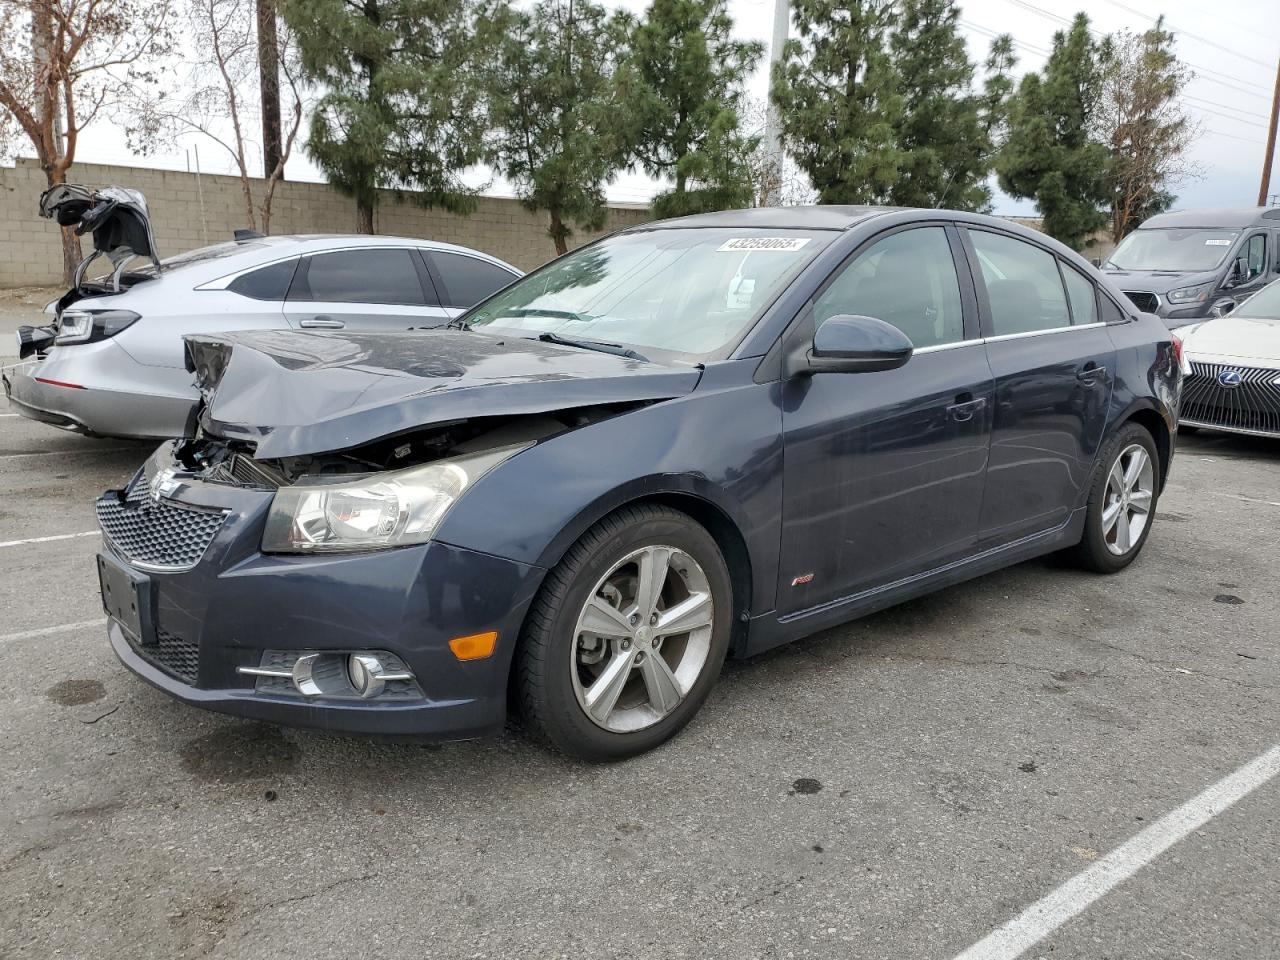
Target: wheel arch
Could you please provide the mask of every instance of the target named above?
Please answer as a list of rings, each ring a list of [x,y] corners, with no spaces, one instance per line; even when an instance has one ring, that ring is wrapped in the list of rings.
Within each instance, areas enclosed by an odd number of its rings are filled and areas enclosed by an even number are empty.
[[[1131,422],[1140,425],[1150,433],[1155,443],[1159,459],[1160,475],[1160,487],[1162,491],[1168,475],[1173,455],[1173,433],[1165,416],[1153,406],[1141,406],[1130,410],[1118,422],[1118,427]]]
[[[650,504],[662,505],[683,512],[709,532],[719,547],[729,569],[734,598],[733,631],[730,644],[730,656],[745,651],[747,627],[753,602],[753,565],[741,523],[732,506],[724,503],[707,487],[711,485],[701,478],[669,476],[637,481],[597,499],[578,513],[547,546],[536,564],[549,570],[558,564],[570,547],[594,525],[619,509]]]

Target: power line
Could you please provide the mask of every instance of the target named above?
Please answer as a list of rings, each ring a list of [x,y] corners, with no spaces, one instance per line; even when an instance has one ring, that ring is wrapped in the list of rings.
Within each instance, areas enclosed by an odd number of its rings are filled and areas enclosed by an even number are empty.
[[[1252,81],[1197,64],[1183,58],[1183,62],[1197,71],[1197,77],[1264,100],[1270,98],[1246,87],[1241,87],[1225,81],[1236,81],[1236,83],[1251,84]],[[1070,26],[1073,20],[1023,0],[1007,0],[1007,2],[1064,25]],[[1103,32],[1090,27],[1090,33],[1099,38],[1106,36]],[[1201,78],[1199,74],[1209,75]],[[1210,77],[1223,78],[1216,80]]]
[[[1171,32],[1178,33],[1196,40],[1204,44],[1241,59],[1268,68],[1272,67],[1270,63],[1239,52],[1199,34],[1175,27],[1172,23],[1167,23],[1167,27]],[[1117,0],[1105,0],[1110,4],[1118,8],[1145,19],[1154,20],[1158,19],[1149,14],[1129,6]]]
[[[1253,145],[1258,146],[1264,145],[1262,140],[1256,140],[1236,135],[1219,132],[1207,128],[1204,132],[1216,137],[1222,137],[1232,139]]]
[[[1204,106],[1196,108],[1209,113],[1219,110],[1228,110],[1245,116],[1259,119],[1265,121],[1270,118],[1266,115],[1248,111],[1189,95],[1183,95],[1184,99]],[[1237,119],[1235,116],[1230,119]]]

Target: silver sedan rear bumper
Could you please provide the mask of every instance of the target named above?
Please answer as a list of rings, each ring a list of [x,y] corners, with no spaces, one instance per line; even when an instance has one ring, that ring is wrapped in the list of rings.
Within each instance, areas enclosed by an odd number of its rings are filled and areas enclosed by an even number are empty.
[[[75,372],[58,368],[49,360],[33,360],[7,368],[3,373],[3,386],[14,411],[25,417],[89,436],[131,438],[167,438],[184,435],[193,402],[189,399],[142,394],[101,387],[70,378]]]

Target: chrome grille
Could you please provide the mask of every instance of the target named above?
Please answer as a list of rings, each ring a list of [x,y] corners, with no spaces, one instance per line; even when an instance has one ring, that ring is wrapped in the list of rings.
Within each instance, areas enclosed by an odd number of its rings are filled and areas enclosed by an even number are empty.
[[[131,647],[143,658],[170,675],[186,683],[194,685],[197,681],[199,656],[198,644],[158,629],[156,643],[143,643],[130,636],[128,638]]]
[[[140,474],[130,485],[123,500],[114,493],[105,494],[96,502],[96,512],[105,539],[127,559],[143,567],[178,571],[192,568],[199,562],[227,515],[226,511],[199,510],[163,500],[153,501],[149,496],[144,478]]]
[[[1240,432],[1280,436],[1280,382],[1280,369],[1266,369],[1191,361],[1192,374],[1184,380],[1179,418],[1184,422]],[[1225,370],[1240,373],[1240,384],[1234,387],[1223,386],[1218,379]]]
[[[1138,292],[1124,291],[1126,295],[1140,311],[1151,313],[1156,312],[1159,306],[1159,299],[1156,294],[1147,292]]]

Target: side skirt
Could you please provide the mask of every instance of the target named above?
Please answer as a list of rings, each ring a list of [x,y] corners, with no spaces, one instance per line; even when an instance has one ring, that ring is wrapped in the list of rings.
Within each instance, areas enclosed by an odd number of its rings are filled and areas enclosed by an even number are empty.
[[[1060,526],[891,583],[878,586],[779,618],[771,610],[752,619],[742,656],[748,657],[829,627],[868,615],[889,607],[1033,558],[1051,553],[1077,543],[1083,534],[1086,508],[1079,508]]]

